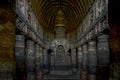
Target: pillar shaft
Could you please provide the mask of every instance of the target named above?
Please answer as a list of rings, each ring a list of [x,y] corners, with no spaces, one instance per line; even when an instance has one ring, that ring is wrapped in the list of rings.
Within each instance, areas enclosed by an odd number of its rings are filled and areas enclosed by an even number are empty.
[[[43,55],[42,50],[43,50],[41,46],[40,48],[40,67],[42,70],[43,66],[43,58],[42,53]]]
[[[87,76],[88,70],[87,72],[88,68],[87,70],[88,66],[88,51],[87,46],[88,48],[87,44],[84,44],[83,46],[83,50],[82,63],[82,80],[87,80]]]
[[[35,60],[34,62],[35,58],[35,54],[34,47],[34,42],[32,40],[28,40],[27,42],[26,53],[26,59],[27,73],[27,80],[34,80],[35,77],[34,73],[35,67]]]
[[[82,78],[82,48],[80,46],[78,49],[78,66],[80,77],[81,80]]]
[[[76,49],[74,49],[76,48],[72,49],[72,55],[71,53],[72,61],[72,68],[73,72],[76,72],[77,71],[76,60]]]
[[[16,66],[16,72],[17,80],[22,80],[23,76],[25,76],[25,46],[24,35],[16,35],[16,39],[15,52]]]
[[[40,80],[40,46],[37,44],[35,44],[35,62],[36,72],[37,76],[36,74],[37,77],[37,80]]]
[[[48,68],[49,70],[48,66],[48,62],[47,51],[44,47],[43,49],[43,68],[45,73],[49,71]]]
[[[90,76],[89,74],[89,79],[92,80],[96,80],[96,75],[97,63],[97,59],[96,46],[96,42],[94,41],[90,41],[89,43],[88,54],[89,52],[88,56],[88,60],[89,72]]]
[[[78,63],[79,71],[81,69],[82,59],[82,50],[80,46],[78,49]]]
[[[109,48],[108,37],[109,39],[108,35],[103,35],[103,34],[99,36],[98,39],[98,80],[108,80],[109,78]]]

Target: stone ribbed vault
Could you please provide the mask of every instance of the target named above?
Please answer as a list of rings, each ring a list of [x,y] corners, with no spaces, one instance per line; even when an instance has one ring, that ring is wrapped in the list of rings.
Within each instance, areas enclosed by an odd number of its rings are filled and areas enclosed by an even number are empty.
[[[48,31],[52,33],[54,33],[54,28],[53,30],[55,23],[55,17],[59,7],[59,5],[65,14],[66,18],[68,22],[67,24],[66,33],[68,33],[74,30],[76,30],[76,29],[79,25],[84,17],[88,11],[90,7],[94,0],[28,0],[28,1],[32,8],[35,13],[36,16],[41,25],[46,32]]]

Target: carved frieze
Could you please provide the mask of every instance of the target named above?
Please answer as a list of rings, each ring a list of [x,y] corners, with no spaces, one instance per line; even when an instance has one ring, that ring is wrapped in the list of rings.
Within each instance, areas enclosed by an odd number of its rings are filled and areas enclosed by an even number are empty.
[[[96,35],[97,33],[102,31],[106,28],[109,28],[108,24],[108,20],[107,17],[105,21],[104,19],[101,23],[101,21],[97,22],[98,17],[101,18],[103,18],[101,16],[105,11],[105,10],[108,6],[108,0],[96,0],[94,4],[93,5],[84,19],[79,27],[80,27],[79,30],[80,31],[78,35],[80,35],[78,37],[82,36],[80,34],[80,33],[84,33],[89,29],[91,29],[88,27],[92,27],[95,26],[94,31]],[[89,36],[89,35],[86,35],[88,40]],[[102,16],[106,16],[108,14],[105,14]],[[96,23],[98,24],[93,24]],[[82,27],[83,26],[85,27]]]
[[[107,28],[109,28],[108,19],[105,17],[101,22],[102,30],[103,30]]]
[[[92,24],[94,19],[94,15],[93,10],[92,10],[89,15],[89,25],[91,25]]]
[[[97,34],[101,32],[106,29],[109,29],[108,19],[106,18],[102,19],[101,21],[97,23],[95,28],[94,29],[95,34]]]
[[[104,0],[97,0],[96,5],[96,17],[98,17],[101,13],[104,8],[103,1]]]
[[[36,40],[36,36],[32,30],[28,29],[28,33],[29,37],[30,37],[35,40]]]
[[[21,31],[22,31],[27,34],[28,33],[27,26],[23,21],[18,18],[16,20],[16,27]]]
[[[104,10],[104,9],[108,7],[108,0],[97,0],[95,7],[96,9],[95,8],[96,14],[96,18],[97,18],[101,15]]]

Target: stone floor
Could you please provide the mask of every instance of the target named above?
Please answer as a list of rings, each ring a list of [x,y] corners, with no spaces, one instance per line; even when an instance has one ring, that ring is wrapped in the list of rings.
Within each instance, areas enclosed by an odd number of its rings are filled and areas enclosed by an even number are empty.
[[[47,74],[44,76],[44,80],[81,80],[79,78],[79,74],[78,73],[74,73],[70,75],[64,75],[52,74]],[[64,74],[64,73],[63,72],[63,74]]]

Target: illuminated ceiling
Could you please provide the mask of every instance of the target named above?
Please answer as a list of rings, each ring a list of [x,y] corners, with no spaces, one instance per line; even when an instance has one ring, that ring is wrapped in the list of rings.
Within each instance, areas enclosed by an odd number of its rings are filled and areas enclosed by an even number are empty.
[[[66,32],[68,33],[74,30],[76,30],[80,23],[83,19],[90,7],[94,0],[29,0],[30,3],[33,10],[34,11],[37,18],[44,30],[47,31],[54,32],[55,21],[55,17],[57,12],[60,7],[61,7],[61,8],[65,15],[67,21]]]

